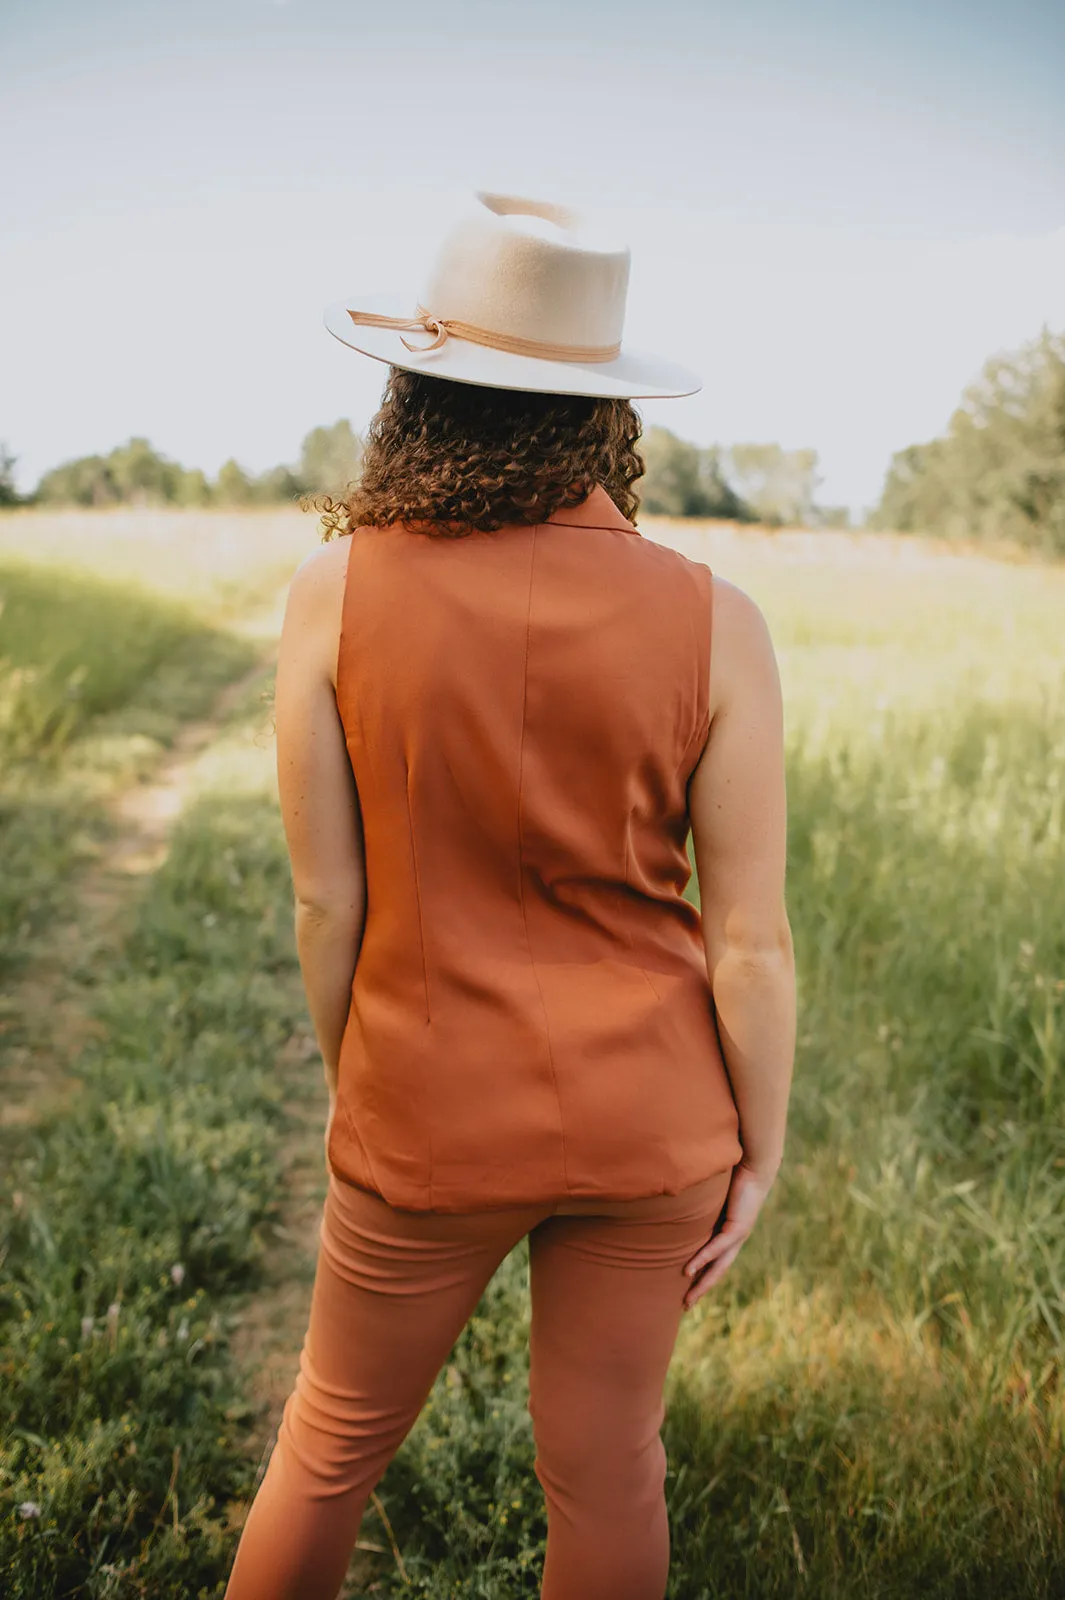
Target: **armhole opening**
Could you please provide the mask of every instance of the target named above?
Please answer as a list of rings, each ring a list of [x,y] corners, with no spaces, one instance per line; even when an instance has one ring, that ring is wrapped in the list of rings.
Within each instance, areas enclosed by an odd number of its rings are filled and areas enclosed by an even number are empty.
[[[344,581],[341,601],[340,622],[338,633],[334,666],[334,678],[336,698],[339,706],[342,694],[342,680],[345,676],[346,646],[350,638],[350,631],[348,625],[349,612],[352,601],[350,590],[355,540],[360,530],[356,527],[347,537],[350,542],[344,566]]]
[[[706,698],[706,737],[703,748],[708,740],[712,721],[711,706],[713,683],[713,645],[714,623],[714,579],[713,570],[707,565],[708,609],[706,639],[706,654],[704,679]]]

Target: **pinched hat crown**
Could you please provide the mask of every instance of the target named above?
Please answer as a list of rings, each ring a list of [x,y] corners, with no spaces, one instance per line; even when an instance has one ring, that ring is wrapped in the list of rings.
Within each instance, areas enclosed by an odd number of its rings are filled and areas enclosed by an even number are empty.
[[[630,265],[629,248],[597,243],[575,213],[561,206],[481,192],[481,212],[460,221],[446,236],[420,300],[436,319],[462,321],[511,338],[605,353],[602,359],[612,359],[620,352]]]

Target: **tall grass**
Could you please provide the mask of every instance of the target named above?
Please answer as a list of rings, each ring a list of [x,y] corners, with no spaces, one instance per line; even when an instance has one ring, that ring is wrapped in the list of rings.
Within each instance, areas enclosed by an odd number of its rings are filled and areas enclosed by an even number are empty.
[[[313,516],[295,510],[214,512],[118,508],[106,511],[0,511],[0,564],[29,560],[42,574],[83,576],[192,606],[202,621],[220,625],[245,612],[249,606],[269,600],[320,536]]]
[[[176,519],[167,530],[133,519],[18,517],[0,518],[0,968],[11,981],[34,955],[49,961],[56,923],[84,925],[84,938],[64,941],[67,966],[52,979],[81,994],[93,1024],[76,1060],[43,1055],[43,1019],[25,1011],[13,982],[0,1021],[0,1083],[9,1099],[27,1066],[79,1084],[53,1103],[41,1092],[29,1127],[0,1118],[0,1592],[17,1600],[57,1595],[139,1596],[214,1592],[231,1543],[231,1508],[249,1491],[254,1467],[242,1449],[249,1409],[230,1371],[224,1307],[240,1288],[256,1283],[269,1225],[281,1201],[275,1166],[290,1088],[276,1065],[301,1009],[287,901],[288,867],[268,789],[243,777],[270,764],[261,700],[269,674],[248,689],[242,719],[251,732],[180,827],[167,862],[148,884],[122,948],[102,949],[77,899],[75,868],[96,856],[114,827],[103,803],[116,786],[145,774],[187,722],[208,712],[221,686],[251,668],[262,647],[233,627],[248,606],[268,601],[298,559],[298,522],[286,522],[286,550],[259,562],[254,540],[233,548],[225,527]]]
[[[127,944],[93,996],[100,1033],[80,1058],[80,1094],[10,1150],[4,1181],[0,1315],[4,1378],[0,1410],[0,1565],[9,1600],[42,1600],[46,1596],[180,1596],[214,1593],[231,1551],[230,1505],[250,1492],[254,1466],[239,1448],[248,1415],[228,1359],[227,1299],[257,1278],[266,1241],[262,1225],[276,1216],[283,1193],[276,1173],[286,1087],[275,1064],[298,1019],[298,994],[292,976],[291,926],[286,904],[287,863],[271,810],[258,797],[206,798],[182,823],[167,863],[151,886]]]
[[[92,727],[98,737],[126,729],[143,739],[154,733],[163,737],[207,705],[215,689],[253,656],[235,637],[202,621],[186,604],[81,574],[42,571],[28,563],[0,564],[0,761],[9,772],[16,763],[48,761],[57,775],[56,758],[69,754],[72,744]]]
[[[261,699],[270,673],[250,682],[219,744],[198,759],[194,803],[177,829],[165,864],[133,896],[132,923],[118,948],[101,948],[90,927],[63,980],[81,994],[94,1024],[75,1062],[53,1060],[53,1072],[76,1070],[78,1089],[48,1109],[43,1096],[33,1125],[0,1129],[0,1592],[19,1600],[56,1595],[141,1596],[213,1594],[230,1555],[233,1515],[251,1488],[254,1466],[243,1450],[250,1410],[231,1369],[228,1307],[238,1292],[256,1284],[284,1194],[276,1171],[293,1088],[279,1064],[303,1010],[292,939],[287,861],[269,783],[270,737]],[[214,688],[211,657],[200,655],[185,670],[204,674],[184,690],[199,702]],[[0,1066],[6,1079],[18,1052],[19,1029],[0,1033]],[[66,917],[85,916],[67,882]],[[15,1015],[22,1028],[39,1032],[39,1019]]]
[[[0,518],[0,885],[0,978],[11,979],[35,950],[40,937],[63,912],[64,886],[72,871],[99,851],[110,830],[104,801],[117,784],[134,779],[152,765],[187,720],[205,713],[221,685],[248,669],[257,657],[253,643],[193,606],[195,582],[180,583],[180,541],[135,581],[117,569],[112,541],[96,552],[105,577],[87,570],[93,554],[92,519],[82,519],[80,538],[68,527],[65,543],[45,538],[36,521],[24,514]],[[253,566],[246,593],[257,599],[263,579]],[[23,531],[21,542],[11,537],[12,526]]]
[[[1054,1595],[1065,1561],[1061,1491],[1065,1408],[1059,1379],[1065,1348],[1065,1140],[1061,1075],[1065,996],[1061,783],[1065,768],[1065,704],[1008,711],[969,701],[943,707],[936,720],[888,717],[879,740],[846,738],[791,752],[790,898],[799,962],[801,1027],[787,1160],[757,1233],[701,1320],[683,1330],[675,1372],[679,1458],[699,1462],[697,1481],[714,1485],[692,1517],[678,1517],[679,1560],[690,1573],[707,1566],[728,1593],[757,1562],[761,1594],[784,1595],[801,1582],[813,1593]],[[705,1592],[679,1582],[677,1595]]]

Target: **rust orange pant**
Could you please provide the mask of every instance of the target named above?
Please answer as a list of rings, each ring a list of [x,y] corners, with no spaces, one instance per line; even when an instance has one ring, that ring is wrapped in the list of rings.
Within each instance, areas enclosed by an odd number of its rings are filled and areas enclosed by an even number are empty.
[[[284,1410],[275,1447],[241,1537],[225,1600],[336,1600],[369,1495],[418,1417],[436,1378],[497,1267],[526,1233],[529,1237],[531,1307],[529,1405],[536,1447],[535,1472],[545,1494],[548,1529],[542,1600],[663,1600],[670,1550],[665,1498],[664,1383],[683,1312],[684,1262],[709,1238],[722,1211],[731,1175],[730,1168],[675,1195],[626,1200],[570,1200],[499,1210],[451,1214],[394,1209],[379,1196],[331,1177],[324,1209],[317,1271],[298,1377]]]

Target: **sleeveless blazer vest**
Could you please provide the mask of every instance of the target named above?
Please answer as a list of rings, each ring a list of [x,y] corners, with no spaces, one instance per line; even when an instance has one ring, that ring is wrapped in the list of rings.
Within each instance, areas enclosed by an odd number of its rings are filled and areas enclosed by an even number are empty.
[[[739,1161],[738,1115],[722,1057],[697,908],[683,897],[689,879],[687,783],[707,740],[712,586],[710,568],[643,538],[599,486],[585,502],[538,525],[439,537],[399,526],[355,529],[350,538],[337,665],[337,700],[363,817],[368,906],[341,1052],[328,1160],[335,1175],[406,1209],[455,1212],[584,1197],[632,1198],[675,1193]]]

